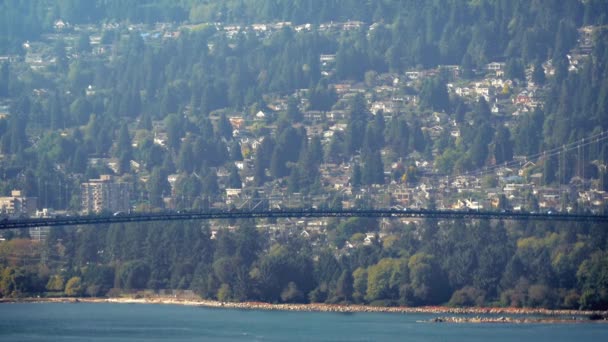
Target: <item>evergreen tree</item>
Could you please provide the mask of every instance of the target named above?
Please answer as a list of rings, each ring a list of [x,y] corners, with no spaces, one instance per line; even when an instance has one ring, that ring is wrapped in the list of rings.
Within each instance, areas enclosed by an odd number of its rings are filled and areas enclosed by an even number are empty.
[[[169,195],[170,188],[165,171],[159,168],[160,167],[155,167],[152,171],[148,180],[147,185],[148,192],[149,196],[149,202],[152,207],[159,208],[163,208],[164,204],[163,197]]]
[[[9,92],[10,86],[9,87],[10,79],[10,74],[9,63],[5,62],[4,62],[0,64],[0,97],[7,97],[9,96]]]
[[[425,80],[420,91],[420,102],[423,107],[429,108],[436,111],[441,111],[448,112],[450,108],[450,101],[445,82],[439,78],[433,78],[435,79]]]
[[[177,161],[177,166],[180,171],[188,174],[192,173],[195,169],[195,161],[193,149],[191,144],[187,141],[181,145]]]
[[[361,136],[362,138],[365,133],[365,129],[369,115],[365,99],[361,94],[357,94],[351,103],[350,108],[350,119],[348,123],[346,140],[347,152],[351,155],[361,148],[362,142]]]
[[[409,128],[405,119],[402,117],[393,116],[391,123],[388,128],[388,144],[396,155],[400,157],[406,157],[409,151],[409,143],[410,137]]]
[[[350,183],[353,188],[359,188],[362,184],[362,176],[361,169],[359,163],[354,163],[351,178]]]
[[[362,184],[368,185],[379,184],[384,184],[384,172],[383,163],[380,154],[378,150],[374,151],[367,149],[362,152],[363,167],[361,173],[361,178]]]
[[[82,32],[79,36],[76,45],[76,50],[81,53],[89,53],[91,50],[90,38],[88,34],[86,32]]]
[[[233,135],[232,129],[232,125],[231,124],[224,113],[222,113],[219,118],[217,128],[218,136],[223,138],[227,140],[231,140]]]
[[[532,75],[532,80],[535,84],[539,86],[543,86],[545,84],[546,78],[544,69],[541,62],[537,61],[534,65],[534,69]]]
[[[127,173],[130,169],[130,162],[133,157],[133,153],[131,141],[128,130],[127,125],[123,124],[120,129],[118,133],[116,148],[116,153],[119,157],[119,169],[121,173]]]
[[[293,96],[288,98],[287,105],[287,109],[286,116],[288,120],[290,123],[294,123],[301,122],[303,118],[303,114],[301,112],[298,107],[299,99]]]
[[[510,132],[506,127],[501,126],[497,129],[494,141],[494,156],[496,164],[500,164],[511,161],[513,157],[513,143]]]
[[[228,187],[231,188],[238,188],[238,189],[242,188],[242,181],[238,171],[238,168],[234,165],[232,164],[229,169]]]

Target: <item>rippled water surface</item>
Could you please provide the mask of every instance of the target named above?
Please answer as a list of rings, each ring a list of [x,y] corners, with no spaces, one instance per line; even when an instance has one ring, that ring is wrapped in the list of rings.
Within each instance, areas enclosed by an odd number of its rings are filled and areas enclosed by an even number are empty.
[[[608,341],[608,324],[587,323],[583,324],[476,324],[420,323],[435,316],[428,314],[400,314],[366,313],[344,314],[332,313],[250,311],[227,309],[214,309],[173,305],[61,303],[19,303],[0,305],[0,341],[312,341],[536,341],[574,341],[578,342],[593,341]]]

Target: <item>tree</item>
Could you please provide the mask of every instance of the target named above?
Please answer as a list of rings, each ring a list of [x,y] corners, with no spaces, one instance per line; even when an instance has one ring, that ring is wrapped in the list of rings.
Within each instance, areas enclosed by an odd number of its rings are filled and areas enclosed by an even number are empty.
[[[219,118],[217,126],[217,130],[219,137],[222,137],[227,140],[231,140],[233,136],[233,131],[231,123],[230,123],[225,114],[226,113],[222,113]]]
[[[337,282],[335,299],[338,301],[350,302],[353,298],[353,276],[349,270],[344,270],[341,275]]]
[[[208,174],[203,178],[202,185],[203,193],[207,195],[214,196],[219,194],[220,189],[219,189],[217,173],[213,171],[209,172],[205,172]]]
[[[414,297],[417,303],[433,304],[442,303],[448,299],[449,293],[444,280],[440,269],[433,255],[422,253],[417,253],[409,258],[408,267],[410,274],[410,283]]]
[[[590,258],[586,260],[580,265],[576,274],[577,278],[583,289],[583,293],[580,300],[582,309],[601,310],[608,308],[608,294],[605,290],[608,283],[607,271],[608,269],[608,255],[604,252],[595,252]]]
[[[67,282],[65,286],[65,290],[64,291],[67,296],[76,297],[82,296],[84,292],[84,290],[82,282],[80,277],[71,277]]]
[[[505,76],[510,79],[517,80],[525,82],[526,79],[525,74],[525,70],[523,64],[520,59],[512,58],[507,61],[505,68]]]
[[[231,143],[229,148],[230,156],[230,160],[235,161],[243,161],[243,156],[240,141],[239,143],[238,139],[234,139]]]
[[[494,141],[494,156],[496,164],[500,164],[511,161],[513,157],[513,143],[510,132],[506,127],[501,126],[497,129]]]
[[[53,47],[53,53],[56,59],[56,64],[58,71],[63,72],[67,71],[68,65],[68,61],[66,53],[66,48],[65,43],[63,39],[57,39]]]
[[[544,69],[541,62],[537,61],[534,65],[533,67],[532,80],[535,84],[539,86],[543,86],[545,84],[546,78]]]
[[[352,273],[353,279],[353,301],[360,303],[363,301],[366,294],[367,293],[368,275],[367,269],[359,267]]]
[[[228,186],[231,188],[238,188],[238,189],[242,188],[242,181],[238,171],[238,169],[235,165],[231,165],[229,168]]]
[[[121,285],[124,289],[130,290],[135,289],[145,289],[147,284],[150,277],[151,271],[149,266],[144,262],[138,260],[125,263],[120,269],[118,273],[118,277]]]
[[[367,107],[365,98],[361,94],[357,94],[352,101],[350,105],[350,119],[348,123],[346,141],[347,152],[351,155],[361,148],[363,140],[360,138],[364,136],[369,114]]]
[[[288,98],[287,103],[287,109],[286,116],[290,123],[296,123],[302,121],[303,117],[303,115],[299,109],[298,107],[299,99],[296,97],[292,96]]]
[[[362,184],[362,178],[361,169],[359,163],[354,163],[351,177],[350,182],[350,183],[353,188],[359,188]]]
[[[492,135],[492,128],[488,124],[484,123],[477,131],[470,150],[470,156],[475,167],[480,167],[484,165],[487,159],[489,151],[488,148],[488,144],[490,143]]]
[[[367,290],[366,299],[371,302],[377,300],[397,300],[399,293],[399,283],[401,279],[401,275],[400,273],[402,260],[396,259],[381,259],[376,265],[369,267],[368,271]]]
[[[391,123],[388,128],[388,133],[387,142],[388,144],[396,155],[402,157],[406,157],[409,151],[409,145],[410,135],[409,128],[405,119],[402,117],[393,116]]]
[[[49,291],[53,291],[57,292],[59,291],[63,291],[65,287],[64,278],[60,275],[54,275],[49,278],[48,284],[47,282],[46,289]]]
[[[363,168],[361,172],[361,178],[362,184],[368,185],[377,184],[384,184],[384,170],[383,163],[381,158],[380,151],[376,150],[377,151],[364,150],[362,154],[363,164]]]
[[[177,166],[179,170],[188,174],[192,173],[195,169],[195,161],[196,161],[192,147],[192,144],[186,142],[181,145],[177,161]]]
[[[9,92],[10,86],[9,87],[10,79],[10,74],[9,63],[5,62],[4,62],[0,64],[0,97],[7,97],[9,96]]]
[[[222,302],[230,301],[232,298],[232,292],[229,284],[223,283],[220,287],[217,292],[217,299]]]
[[[420,91],[420,102],[423,107],[433,109],[431,110],[448,112],[450,107],[450,101],[445,82],[439,78],[433,78],[435,79],[425,80]]]
[[[254,167],[254,181],[257,186],[262,185],[266,180],[266,171],[270,166],[273,154],[275,147],[275,142],[271,137],[267,136],[263,138],[261,143],[256,150],[255,154]]]
[[[91,51],[90,39],[89,35],[85,32],[82,32],[79,36],[76,45],[76,50],[81,53],[87,53]]]
[[[288,283],[287,287],[281,292],[281,298],[282,302],[289,303],[295,303],[302,302],[304,298],[303,294],[298,288],[295,282],[294,283],[293,281]]]
[[[133,152],[132,148],[131,139],[129,135],[128,129],[126,124],[123,124],[120,129],[118,133],[116,149],[116,153],[119,157],[120,162],[119,169],[121,173],[127,173],[130,169],[130,162],[133,156]]]
[[[164,206],[163,197],[169,194],[170,188],[165,171],[156,166],[153,170],[147,183],[150,205],[157,208],[163,208]]]
[[[183,137],[184,133],[182,122],[180,117],[176,114],[171,114],[166,118],[165,122],[167,130],[167,144],[169,148],[175,151],[178,151],[181,144],[181,138]]]
[[[336,132],[331,138],[325,152],[325,160],[329,162],[335,163],[339,163],[344,160],[344,156],[345,146],[344,142],[342,138],[342,135]]]

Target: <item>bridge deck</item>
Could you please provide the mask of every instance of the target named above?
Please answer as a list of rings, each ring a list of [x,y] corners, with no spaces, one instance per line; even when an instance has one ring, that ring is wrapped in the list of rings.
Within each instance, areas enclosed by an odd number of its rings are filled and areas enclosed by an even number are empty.
[[[583,222],[608,222],[608,215],[577,214],[567,213],[537,213],[515,212],[467,211],[437,210],[400,210],[388,209],[358,210],[354,209],[340,210],[295,210],[251,211],[247,210],[187,212],[180,213],[174,212],[166,213],[139,213],[111,216],[66,216],[51,218],[38,218],[6,219],[0,222],[0,230],[26,228],[117,223],[163,221],[226,219],[266,218],[308,218],[331,217],[360,217],[383,218],[400,217],[446,219],[487,219],[560,221]]]

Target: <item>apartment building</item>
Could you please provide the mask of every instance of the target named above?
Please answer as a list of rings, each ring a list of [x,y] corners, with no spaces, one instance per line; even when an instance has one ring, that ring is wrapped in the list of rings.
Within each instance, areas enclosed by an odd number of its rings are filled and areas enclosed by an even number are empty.
[[[36,212],[37,206],[37,197],[28,197],[24,196],[20,190],[14,190],[11,192],[11,196],[4,197],[0,197],[0,213],[4,215],[13,216],[28,216],[32,215]]]
[[[130,203],[131,184],[122,182],[115,181],[111,175],[101,175],[99,179],[91,179],[87,182],[81,184],[81,207],[83,214],[109,212],[128,211],[130,207]]]

